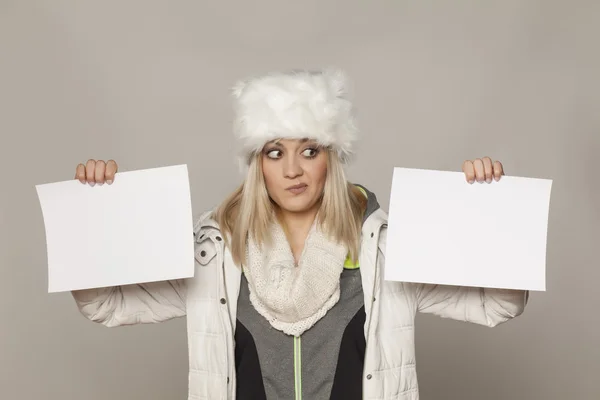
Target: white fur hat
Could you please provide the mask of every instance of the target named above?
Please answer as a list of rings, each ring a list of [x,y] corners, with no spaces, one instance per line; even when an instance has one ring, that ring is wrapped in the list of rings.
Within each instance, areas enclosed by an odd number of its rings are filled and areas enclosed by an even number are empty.
[[[358,130],[356,126],[352,103],[348,97],[348,78],[342,70],[332,68],[316,71],[273,72],[266,75],[237,82],[233,88],[234,106],[234,132],[238,141],[240,166],[242,170],[246,169],[253,153],[261,150],[267,142],[280,138],[297,139],[310,138],[325,146],[329,146],[336,150],[342,162],[346,163],[353,154],[353,146],[358,137]]]

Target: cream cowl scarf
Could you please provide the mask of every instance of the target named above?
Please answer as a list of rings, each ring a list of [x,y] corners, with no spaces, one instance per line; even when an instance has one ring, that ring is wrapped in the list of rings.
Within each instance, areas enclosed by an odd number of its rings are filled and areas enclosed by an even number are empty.
[[[247,258],[244,273],[248,282],[251,302],[255,309],[276,329],[293,336],[300,336],[317,322],[338,302],[340,295],[340,278],[348,252],[348,247],[330,240],[319,228],[315,219],[307,238],[297,266],[292,251],[283,229],[279,223],[274,222],[271,227],[272,246],[264,249],[249,236],[247,250]]]

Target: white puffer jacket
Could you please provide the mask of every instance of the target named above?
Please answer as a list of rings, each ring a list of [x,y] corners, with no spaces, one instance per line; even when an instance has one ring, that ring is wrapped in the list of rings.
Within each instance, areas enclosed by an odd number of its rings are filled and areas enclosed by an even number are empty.
[[[241,271],[232,261],[229,251],[225,248],[218,226],[206,213],[195,224],[195,240],[196,269],[194,278],[189,279],[74,292],[74,297],[82,314],[91,320],[109,327],[142,323],[155,323],[187,315],[189,358],[189,400],[235,399],[236,378],[234,360],[234,336],[237,300],[240,286]],[[492,327],[521,314],[527,302],[528,292],[392,282],[384,281],[387,214],[379,208],[363,224],[359,261],[363,287],[366,316],[365,328],[366,348],[363,378],[363,399],[368,400],[415,400],[419,399],[415,362],[414,319],[418,311]]]

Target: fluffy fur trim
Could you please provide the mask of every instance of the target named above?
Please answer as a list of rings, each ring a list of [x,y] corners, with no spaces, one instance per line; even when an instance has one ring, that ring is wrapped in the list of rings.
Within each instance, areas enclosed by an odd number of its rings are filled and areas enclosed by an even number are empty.
[[[335,149],[343,162],[347,162],[353,154],[354,143],[358,138],[358,130],[356,126],[352,103],[349,98],[348,78],[342,70],[332,68],[313,71],[274,72],[260,77],[250,78],[236,83],[232,90],[234,101],[234,131],[239,147],[238,157],[242,168],[246,168],[252,154],[261,150],[267,142],[280,138],[297,139],[310,138],[325,146],[330,146]]]

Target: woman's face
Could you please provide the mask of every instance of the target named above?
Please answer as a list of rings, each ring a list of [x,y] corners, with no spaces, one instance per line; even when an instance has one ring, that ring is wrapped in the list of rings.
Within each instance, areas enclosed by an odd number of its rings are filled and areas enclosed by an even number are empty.
[[[314,210],[322,196],[327,174],[327,151],[317,145],[315,141],[307,140],[282,139],[277,141],[270,142],[265,145],[262,156],[262,167],[267,191],[272,200],[284,211],[299,213]]]

